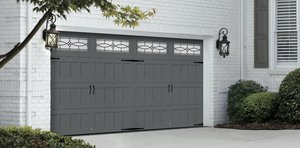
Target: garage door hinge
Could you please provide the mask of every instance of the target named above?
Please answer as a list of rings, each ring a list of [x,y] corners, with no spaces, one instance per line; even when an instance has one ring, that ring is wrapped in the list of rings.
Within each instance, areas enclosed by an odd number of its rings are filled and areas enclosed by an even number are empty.
[[[136,60],[132,59],[126,60],[123,59],[120,61],[125,62],[144,62],[144,60]]]
[[[60,58],[53,58],[55,57],[51,58],[51,60],[60,60]]]
[[[201,124],[195,124],[193,125],[199,127],[203,127],[203,126],[202,122]]]
[[[203,62],[193,62],[196,64],[203,64]]]
[[[122,131],[133,131],[144,130],[144,128],[129,128],[125,129],[122,129]]]

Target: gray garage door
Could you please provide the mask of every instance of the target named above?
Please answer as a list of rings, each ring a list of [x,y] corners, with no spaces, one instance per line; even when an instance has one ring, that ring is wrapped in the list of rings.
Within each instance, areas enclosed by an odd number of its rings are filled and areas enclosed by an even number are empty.
[[[58,49],[52,51],[51,63],[52,71],[51,94],[52,98],[51,105],[51,130],[65,135],[85,134],[126,131],[137,129],[157,129],[187,127],[199,125],[203,123],[203,67],[202,60],[203,42],[200,40],[188,40],[144,37],[70,33],[62,33]]]

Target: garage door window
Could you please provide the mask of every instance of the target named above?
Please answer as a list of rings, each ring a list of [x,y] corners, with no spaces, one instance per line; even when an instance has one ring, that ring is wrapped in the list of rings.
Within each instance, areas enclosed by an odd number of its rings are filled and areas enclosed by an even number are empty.
[[[152,54],[167,54],[167,43],[165,42],[160,42],[144,41],[138,41],[138,51],[139,53]]]
[[[88,40],[87,38],[71,37],[61,37],[58,43],[58,48],[55,50],[62,51],[87,51],[88,49]]]
[[[127,40],[123,40],[107,39],[97,39],[97,51],[100,52],[108,52],[115,53],[113,52],[120,53],[129,53],[129,41]]]
[[[201,55],[201,46],[200,44],[196,44],[182,43],[175,43],[174,46],[174,54],[177,55]]]

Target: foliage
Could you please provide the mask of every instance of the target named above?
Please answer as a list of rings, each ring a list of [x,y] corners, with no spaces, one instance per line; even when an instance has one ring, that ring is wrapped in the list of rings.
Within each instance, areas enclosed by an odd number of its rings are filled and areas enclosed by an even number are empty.
[[[34,5],[33,11],[40,12],[44,14],[42,18],[38,22],[33,29],[21,43],[17,43],[13,49],[8,52],[4,54],[0,55],[0,69],[16,56],[32,39],[44,23],[48,20],[53,20],[54,16],[61,18],[67,19],[66,15],[72,12],[79,12],[85,10],[89,12],[91,8],[97,8],[101,10],[103,16],[107,18],[114,18],[115,24],[120,25],[124,27],[134,27],[139,25],[139,21],[147,19],[152,16],[156,13],[154,9],[147,11],[142,11],[139,7],[123,6],[114,4],[110,1],[106,0],[17,0],[17,2],[25,2],[30,3]]]
[[[280,84],[279,94],[281,98],[281,99],[277,116],[280,120],[291,123],[296,123],[300,122],[300,69],[296,69],[288,74],[284,79],[282,82],[281,86]]]
[[[228,107],[227,111],[231,121],[237,122],[241,122],[243,119],[241,107],[241,102],[242,104],[246,97],[254,93],[267,92],[267,89],[265,88],[260,84],[254,81],[250,80],[239,80],[234,84],[229,87],[228,97],[227,101],[228,103]]]
[[[281,130],[300,129],[300,124],[298,123],[292,124],[275,120],[274,121],[270,121],[263,123],[259,123],[255,122],[251,123],[229,123],[216,125],[216,128],[224,128],[233,129],[250,130]]]
[[[107,17],[108,18],[114,18],[114,22],[119,25],[125,26],[134,27],[139,25],[139,21],[142,20],[146,19],[154,15],[155,13],[155,9],[153,9],[149,11],[142,11],[139,7],[123,6],[117,4],[113,4],[111,1],[107,0],[17,0],[17,2],[21,2],[20,1],[32,3],[34,5],[34,9],[32,9],[36,12],[40,12],[44,14],[47,12],[50,12],[61,18],[62,18],[66,19],[66,15],[72,12],[80,12],[84,10],[90,12],[90,11],[92,7],[99,8],[102,12],[103,16]]]
[[[274,115],[277,110],[278,105],[277,101],[278,97],[278,93],[264,92],[262,93],[257,93],[250,95],[245,99],[241,105],[241,110],[242,112],[241,116],[243,119],[242,121],[245,123],[249,123],[256,122],[260,123],[274,119]]]
[[[30,127],[3,127],[1,128],[0,129],[0,147],[3,148],[30,148],[62,148],[93,148],[95,147],[91,145],[84,142],[83,140],[73,139],[70,137],[63,136],[47,131],[42,131],[38,129],[33,129]]]

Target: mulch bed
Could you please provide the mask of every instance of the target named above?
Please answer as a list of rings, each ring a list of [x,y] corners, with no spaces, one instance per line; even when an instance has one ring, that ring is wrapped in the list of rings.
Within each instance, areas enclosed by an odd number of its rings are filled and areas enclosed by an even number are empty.
[[[300,123],[296,124],[292,124],[275,121],[271,121],[273,122],[261,123],[248,123],[244,124],[234,123],[220,124],[215,127],[218,128],[235,129],[246,130],[281,130],[296,129],[300,129]]]

